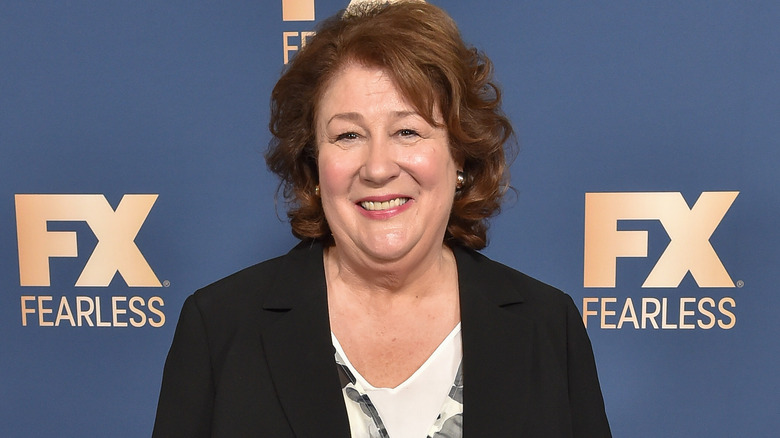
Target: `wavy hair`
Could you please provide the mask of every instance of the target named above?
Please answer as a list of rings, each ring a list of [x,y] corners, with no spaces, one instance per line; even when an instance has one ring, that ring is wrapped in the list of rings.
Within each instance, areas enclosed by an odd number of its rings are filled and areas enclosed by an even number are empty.
[[[330,80],[349,63],[356,62],[385,70],[399,91],[428,123],[435,125],[434,114],[438,106],[449,136],[451,152],[456,162],[462,163],[466,177],[463,187],[456,192],[445,236],[448,244],[457,243],[473,249],[483,249],[487,243],[488,219],[499,212],[502,198],[508,186],[508,171],[504,147],[513,135],[512,125],[501,109],[501,94],[493,79],[492,63],[485,55],[464,43],[455,22],[440,8],[423,2],[402,1],[395,3],[363,3],[325,21],[316,29],[316,33],[292,60],[272,91],[269,129],[273,136],[266,157],[268,168],[280,177],[293,234],[300,238],[330,239],[330,230],[315,189],[318,183],[317,153],[315,123],[318,102]]]

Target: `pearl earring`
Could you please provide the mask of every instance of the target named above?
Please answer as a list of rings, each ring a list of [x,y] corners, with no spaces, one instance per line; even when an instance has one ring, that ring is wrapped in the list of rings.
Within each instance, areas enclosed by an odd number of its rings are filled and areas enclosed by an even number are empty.
[[[463,187],[465,182],[465,175],[463,171],[458,170],[456,178],[457,178],[456,185],[456,189],[460,191]]]

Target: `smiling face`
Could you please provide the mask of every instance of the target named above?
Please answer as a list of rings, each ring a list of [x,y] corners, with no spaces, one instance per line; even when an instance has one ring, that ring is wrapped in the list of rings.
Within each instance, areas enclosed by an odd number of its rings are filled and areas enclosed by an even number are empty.
[[[388,76],[380,69],[352,63],[331,79],[319,102],[316,120],[320,190],[323,209],[339,252],[348,251],[354,256],[366,257],[373,262],[396,261],[406,257],[412,260],[440,251],[455,193],[457,166],[450,152],[446,128],[433,126],[426,122],[398,91]],[[438,121],[441,117],[437,110],[435,116]]]

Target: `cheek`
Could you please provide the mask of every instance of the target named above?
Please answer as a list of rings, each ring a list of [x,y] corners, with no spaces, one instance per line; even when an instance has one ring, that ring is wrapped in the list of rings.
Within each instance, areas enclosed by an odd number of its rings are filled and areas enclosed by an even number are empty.
[[[320,185],[323,192],[329,193],[338,192],[346,189],[349,185],[353,174],[353,170],[349,160],[339,159],[328,154],[320,154],[318,161],[318,169]]]
[[[325,157],[321,154],[318,160],[318,169],[319,177],[320,195],[322,206],[326,219],[331,227],[338,227],[340,215],[337,200],[343,199],[348,190],[348,185],[345,181],[344,177],[345,173],[337,161],[332,159],[334,157]]]
[[[453,182],[455,177],[455,164],[448,155],[433,153],[427,154],[415,154],[408,156],[405,161],[407,166],[413,173],[418,181],[423,185],[441,185],[446,186],[448,179],[451,173]]]

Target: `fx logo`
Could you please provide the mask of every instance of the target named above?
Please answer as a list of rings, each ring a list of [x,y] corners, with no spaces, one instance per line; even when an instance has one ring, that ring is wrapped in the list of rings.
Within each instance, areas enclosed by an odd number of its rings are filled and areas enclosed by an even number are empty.
[[[134,242],[136,236],[157,198],[158,194],[125,194],[114,212],[104,195],[96,194],[15,194],[20,280],[21,286],[50,286],[49,257],[78,257],[76,231],[47,231],[48,221],[85,221],[99,240],[75,285],[103,287],[107,286],[118,271],[130,287],[162,287],[158,279]]]
[[[282,11],[283,21],[315,21],[315,13],[314,0],[282,0]]]
[[[616,258],[621,257],[647,257],[648,241],[648,231],[617,231],[618,220],[659,220],[669,236],[670,242],[642,286],[646,288],[677,287],[689,270],[699,287],[735,287],[733,282],[710,243],[709,239],[738,195],[737,191],[725,192],[703,192],[693,207],[689,208],[680,192],[630,193],[586,193],[585,214],[584,287],[615,288],[616,272]]]

